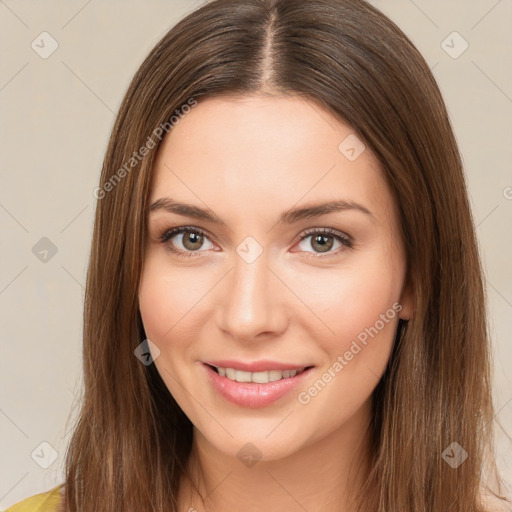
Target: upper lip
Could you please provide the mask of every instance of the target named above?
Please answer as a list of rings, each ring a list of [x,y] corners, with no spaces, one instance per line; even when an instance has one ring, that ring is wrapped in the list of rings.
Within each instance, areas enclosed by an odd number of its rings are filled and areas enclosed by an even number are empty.
[[[291,363],[284,363],[276,361],[266,360],[262,360],[249,362],[245,362],[232,360],[212,360],[210,361],[205,361],[204,363],[212,366],[226,368],[231,368],[237,370],[251,372],[259,372],[267,370],[298,370],[312,365],[307,364],[303,365],[299,365]]]

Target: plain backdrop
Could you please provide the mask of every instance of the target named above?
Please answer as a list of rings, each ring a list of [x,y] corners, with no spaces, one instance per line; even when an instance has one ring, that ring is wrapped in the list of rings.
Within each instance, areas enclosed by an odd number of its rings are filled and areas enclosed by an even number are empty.
[[[38,2],[26,0],[0,0],[0,77],[1,175],[0,200],[1,252],[0,279],[0,510],[30,495],[49,489],[63,480],[63,461],[77,406],[75,399],[81,387],[81,337],[84,288],[95,203],[92,191],[98,184],[101,165],[115,114],[131,78],[151,48],[183,16],[203,4],[203,0],[49,0]],[[469,190],[485,269],[495,364],[494,372],[496,416],[506,433],[496,424],[498,460],[504,478],[512,483],[512,347],[510,334],[512,326],[512,171],[512,0],[373,0],[374,4],[392,19],[410,37],[429,63],[445,98],[465,163]]]

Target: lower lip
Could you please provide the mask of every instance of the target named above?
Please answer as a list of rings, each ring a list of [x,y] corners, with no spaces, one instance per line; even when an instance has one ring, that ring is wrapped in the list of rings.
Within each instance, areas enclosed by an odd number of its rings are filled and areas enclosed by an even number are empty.
[[[253,383],[240,383],[221,376],[209,366],[203,363],[213,387],[228,401],[244,407],[253,408],[263,407],[271,404],[289,393],[300,385],[311,373],[316,368],[312,367],[293,377],[282,379],[278,381],[269,382],[265,384]]]

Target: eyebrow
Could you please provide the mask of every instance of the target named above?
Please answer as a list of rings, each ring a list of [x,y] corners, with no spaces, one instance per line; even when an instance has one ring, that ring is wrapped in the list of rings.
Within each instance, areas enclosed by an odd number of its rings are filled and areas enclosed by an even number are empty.
[[[314,203],[301,207],[292,208],[282,213],[277,224],[292,224],[301,220],[312,218],[330,213],[351,210],[362,212],[375,220],[373,213],[364,206],[353,201],[341,200],[318,203]],[[206,221],[215,224],[225,226],[225,222],[216,215],[212,210],[203,208],[193,205],[176,201],[168,197],[163,197],[152,203],[149,209],[150,213],[161,211],[182,215]]]

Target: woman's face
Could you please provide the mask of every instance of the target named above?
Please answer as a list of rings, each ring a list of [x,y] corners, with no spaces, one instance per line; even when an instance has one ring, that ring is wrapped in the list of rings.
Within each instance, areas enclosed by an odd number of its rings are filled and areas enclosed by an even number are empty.
[[[297,97],[210,98],[197,104],[173,129],[161,145],[157,157],[150,196],[149,231],[140,291],[140,310],[147,338],[157,347],[154,363],[167,387],[200,434],[216,450],[235,457],[250,441],[264,461],[284,457],[342,430],[362,433],[369,419],[371,395],[388,362],[399,318],[409,318],[411,307],[403,292],[406,263],[395,206],[381,171],[369,148],[364,148],[351,129],[317,105]],[[314,367],[294,377],[275,369]],[[172,228],[188,226],[186,231],[172,234],[163,244],[160,238]],[[220,376],[207,363],[234,369]]]

